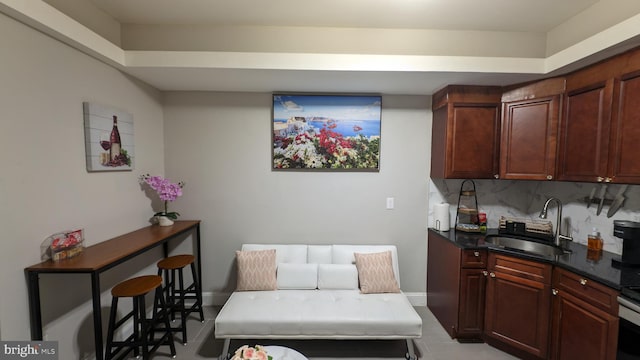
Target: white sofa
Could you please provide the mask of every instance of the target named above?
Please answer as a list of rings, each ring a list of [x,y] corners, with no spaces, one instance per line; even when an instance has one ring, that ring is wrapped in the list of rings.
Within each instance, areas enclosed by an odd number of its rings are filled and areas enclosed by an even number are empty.
[[[244,244],[242,251],[275,249],[277,266],[277,290],[265,291],[234,291],[215,319],[215,338],[225,340],[221,359],[228,358],[231,339],[405,339],[408,347],[407,359],[416,359],[412,339],[422,337],[422,320],[403,293],[386,293],[362,294],[358,287],[358,275],[356,270],[354,253],[375,253],[391,250],[393,271],[396,281],[400,285],[396,247],[389,245],[284,245]]]

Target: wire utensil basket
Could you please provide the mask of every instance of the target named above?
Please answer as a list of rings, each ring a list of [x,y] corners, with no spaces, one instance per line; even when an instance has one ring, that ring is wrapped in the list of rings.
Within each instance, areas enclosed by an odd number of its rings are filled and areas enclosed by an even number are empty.
[[[456,215],[456,225],[455,229],[464,232],[481,232],[478,214],[478,204],[476,192],[476,187],[474,181],[470,179],[467,179],[462,182],[460,190]]]

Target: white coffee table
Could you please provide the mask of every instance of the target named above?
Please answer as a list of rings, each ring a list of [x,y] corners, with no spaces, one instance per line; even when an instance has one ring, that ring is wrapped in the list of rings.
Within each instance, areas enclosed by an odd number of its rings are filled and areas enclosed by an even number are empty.
[[[272,356],[274,360],[309,360],[305,356],[293,349],[281,346],[265,346],[265,351],[266,349],[268,355]]]

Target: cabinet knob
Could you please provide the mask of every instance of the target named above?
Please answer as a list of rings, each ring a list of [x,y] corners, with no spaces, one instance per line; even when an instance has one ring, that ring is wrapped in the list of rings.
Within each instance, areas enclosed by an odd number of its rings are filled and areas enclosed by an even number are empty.
[[[559,291],[556,289],[552,289],[552,294],[555,296],[557,296]]]
[[[587,284],[587,280],[585,279],[580,279],[580,285],[585,286]]]
[[[606,177],[604,180],[605,183],[610,183],[612,180],[612,178]]]
[[[489,273],[490,277],[495,278],[496,276],[494,272],[491,272]]]
[[[499,174],[494,174],[494,178],[497,179],[499,179]]]
[[[601,182],[605,179],[602,177],[598,177],[596,178],[597,182]]]
[[[480,255],[479,251],[474,251],[473,253],[475,257],[479,257]]]
[[[485,270],[486,271],[482,271],[482,273],[485,277],[488,276],[488,272]]]
[[[547,175],[546,178],[548,180],[552,180],[553,178],[553,176],[551,175]]]

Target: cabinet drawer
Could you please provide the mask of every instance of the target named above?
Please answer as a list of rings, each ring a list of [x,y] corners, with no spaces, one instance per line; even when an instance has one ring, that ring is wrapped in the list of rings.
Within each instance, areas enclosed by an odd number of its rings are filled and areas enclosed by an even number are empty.
[[[512,276],[539,282],[546,285],[551,285],[551,278],[552,268],[550,264],[543,263],[492,253],[489,255],[488,268],[492,271],[498,272]]]
[[[559,291],[565,291],[580,299],[613,315],[618,315],[618,306],[617,297],[619,293],[618,291],[602,284],[569,271],[559,268],[554,268],[553,287]]]
[[[486,268],[487,260],[487,250],[464,250],[462,253],[462,268]]]

